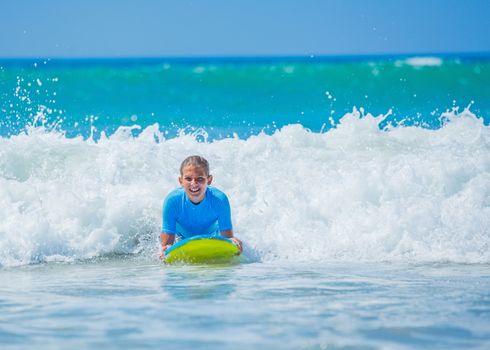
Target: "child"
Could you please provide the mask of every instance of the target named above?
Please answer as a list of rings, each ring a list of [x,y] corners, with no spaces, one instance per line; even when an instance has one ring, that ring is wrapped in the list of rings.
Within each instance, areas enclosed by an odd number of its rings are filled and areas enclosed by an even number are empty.
[[[233,236],[230,205],[227,196],[221,191],[213,187],[207,187],[212,184],[213,177],[209,173],[209,163],[201,156],[190,156],[183,161],[180,167],[180,175],[178,179],[181,186],[168,194],[163,205],[163,225],[161,235],[161,242],[162,246],[161,257],[163,257],[165,250],[174,243],[176,234],[180,239],[205,234],[219,234],[230,239],[237,244],[242,253],[242,242]]]

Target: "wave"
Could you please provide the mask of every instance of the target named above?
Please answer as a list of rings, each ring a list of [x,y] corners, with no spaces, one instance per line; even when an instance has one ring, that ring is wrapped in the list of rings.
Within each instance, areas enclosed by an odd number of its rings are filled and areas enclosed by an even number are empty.
[[[0,140],[0,265],[12,266],[51,261],[71,261],[113,254],[137,254],[156,258],[161,220],[161,205],[166,194],[176,186],[180,162],[189,154],[201,154],[210,160],[215,185],[228,193],[232,207],[235,232],[245,243],[245,258],[254,261],[362,261],[490,263],[490,128],[469,111],[445,113],[445,126],[436,130],[402,126],[379,129],[383,116],[377,117],[354,110],[343,117],[338,125],[324,133],[314,133],[298,124],[285,126],[271,135],[263,133],[245,139],[231,138],[202,143],[202,135],[184,134],[167,140],[157,124],[145,128],[135,137],[131,128],[121,128],[110,136],[102,135],[101,139],[68,138],[63,133],[33,126],[25,132]]]

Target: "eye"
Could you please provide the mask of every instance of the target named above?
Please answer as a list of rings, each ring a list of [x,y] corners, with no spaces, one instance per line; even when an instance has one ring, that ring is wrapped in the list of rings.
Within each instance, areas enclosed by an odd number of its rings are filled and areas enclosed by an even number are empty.
[[[195,180],[199,183],[204,183],[206,179],[203,177],[199,177]]]
[[[188,182],[191,182],[192,180],[192,178],[190,177],[185,177],[184,180]]]

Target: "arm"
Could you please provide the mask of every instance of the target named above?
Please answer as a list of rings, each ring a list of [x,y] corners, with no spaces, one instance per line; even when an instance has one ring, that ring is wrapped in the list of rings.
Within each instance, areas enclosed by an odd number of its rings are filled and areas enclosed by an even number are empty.
[[[167,196],[163,204],[162,217],[162,229],[160,234],[161,242],[161,250],[160,257],[163,261],[165,251],[175,242],[176,222],[178,214],[177,209],[175,204],[178,198],[171,193]]]
[[[240,251],[239,250],[239,254],[241,254],[243,250],[242,245],[242,241],[237,238],[233,236],[233,230],[231,229],[227,230],[220,231],[220,234],[225,237],[228,238],[234,242],[238,247]]]
[[[175,239],[175,234],[170,234],[163,232],[160,234],[162,249],[161,247],[161,252],[160,256],[163,260],[164,257],[164,254],[166,250],[167,249],[174,243]]]
[[[219,206],[218,223],[220,227],[227,228],[220,231],[221,235],[231,240],[238,246],[239,250],[238,255],[242,253],[243,249],[241,240],[235,237],[234,237],[232,228],[231,215],[231,209],[228,198],[225,194],[221,192],[222,195],[218,204]]]

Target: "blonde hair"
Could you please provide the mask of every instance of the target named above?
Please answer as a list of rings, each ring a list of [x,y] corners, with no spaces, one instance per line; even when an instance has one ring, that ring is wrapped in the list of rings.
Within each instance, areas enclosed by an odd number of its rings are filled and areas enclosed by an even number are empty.
[[[210,175],[209,164],[207,160],[203,157],[196,155],[195,155],[187,157],[181,164],[180,169],[180,174],[183,175],[183,169],[188,166],[190,165],[202,168],[207,176],[209,176]]]

